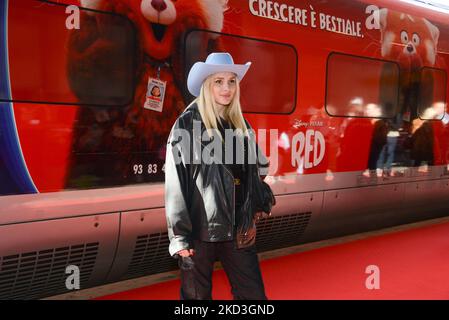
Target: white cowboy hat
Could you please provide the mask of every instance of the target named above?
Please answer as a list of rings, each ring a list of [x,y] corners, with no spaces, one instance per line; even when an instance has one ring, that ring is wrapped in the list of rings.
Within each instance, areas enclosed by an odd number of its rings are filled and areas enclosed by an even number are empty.
[[[188,76],[187,83],[188,89],[192,95],[196,97],[199,96],[201,87],[205,79],[209,76],[216,73],[223,72],[231,72],[235,73],[238,79],[242,80],[249,68],[252,62],[248,62],[244,65],[234,64],[232,56],[228,53],[210,53],[205,62],[196,62],[191,68]]]

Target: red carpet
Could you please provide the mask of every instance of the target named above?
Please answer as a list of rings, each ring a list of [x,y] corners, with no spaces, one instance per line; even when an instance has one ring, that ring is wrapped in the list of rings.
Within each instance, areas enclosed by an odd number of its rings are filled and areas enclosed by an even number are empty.
[[[279,258],[268,259],[261,262],[261,266],[268,298],[273,299],[297,300],[304,299],[449,299],[449,222],[410,230],[402,231],[313,250]],[[179,280],[175,280],[99,298],[116,300],[163,299],[171,300],[179,298]],[[232,299],[228,282],[223,270],[214,272],[213,283],[213,298],[223,300]],[[369,275],[364,272],[368,265],[377,265],[380,270],[380,290],[368,290],[365,286],[365,281]]]

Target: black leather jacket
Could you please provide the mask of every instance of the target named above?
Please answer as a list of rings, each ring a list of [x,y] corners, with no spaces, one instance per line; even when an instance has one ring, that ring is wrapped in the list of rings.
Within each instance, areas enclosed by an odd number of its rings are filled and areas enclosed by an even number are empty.
[[[207,143],[199,141],[205,128],[196,104],[192,104],[178,118],[171,130],[167,143],[165,169],[165,206],[169,240],[170,238],[169,252],[173,257],[179,250],[193,248],[193,239],[209,242],[227,241],[238,238],[242,244],[247,236],[252,235],[251,241],[246,241],[246,246],[252,245],[255,240],[255,225],[243,235],[236,234],[235,199],[234,178],[231,171],[226,164],[213,163],[207,164],[201,161],[201,151],[207,147]],[[194,126],[194,120],[201,122],[201,135],[193,134]],[[190,136],[179,135],[180,129]],[[199,148],[194,148],[193,143],[198,143]],[[267,162],[265,157],[261,166]],[[251,129],[249,124],[245,119],[247,126]],[[245,191],[245,197],[250,196]],[[260,156],[257,161],[261,162]]]

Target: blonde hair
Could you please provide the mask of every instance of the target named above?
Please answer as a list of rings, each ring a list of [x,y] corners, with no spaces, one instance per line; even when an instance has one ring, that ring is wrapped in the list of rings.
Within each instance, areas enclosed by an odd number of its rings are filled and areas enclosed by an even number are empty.
[[[223,139],[219,130],[218,129],[217,120],[219,117],[217,105],[213,96],[212,90],[213,80],[213,75],[210,75],[203,83],[201,87],[200,94],[189,106],[195,103],[197,103],[200,114],[209,136],[210,138],[214,129],[220,136]],[[232,100],[229,106],[225,108],[225,119],[231,122],[235,129],[237,134],[242,134],[247,136],[248,132],[241,108],[240,99],[240,86],[238,78],[236,78],[236,91]]]

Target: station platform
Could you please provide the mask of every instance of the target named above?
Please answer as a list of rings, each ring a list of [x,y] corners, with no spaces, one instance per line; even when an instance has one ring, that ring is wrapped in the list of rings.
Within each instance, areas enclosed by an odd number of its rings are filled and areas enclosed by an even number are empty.
[[[268,298],[272,300],[343,300],[347,299],[378,300],[410,300],[420,299],[445,300],[449,299],[449,217],[411,224],[298,246],[260,254],[261,267]],[[58,298],[67,299],[125,300],[179,300],[179,271],[176,271],[110,285],[96,290],[92,289],[82,292],[69,294]],[[213,275],[213,299],[222,300],[232,299],[229,283],[223,270],[219,266]]]

